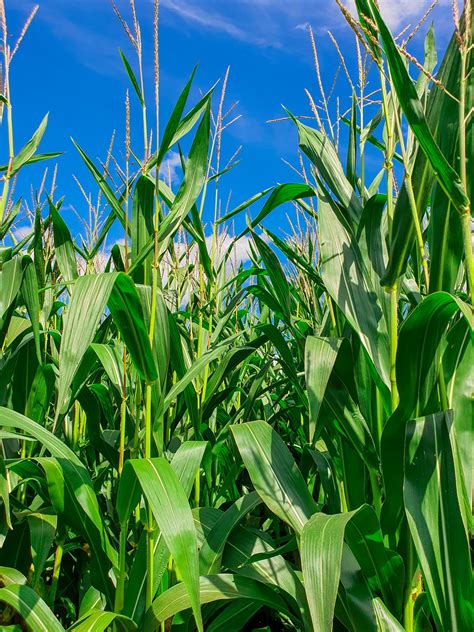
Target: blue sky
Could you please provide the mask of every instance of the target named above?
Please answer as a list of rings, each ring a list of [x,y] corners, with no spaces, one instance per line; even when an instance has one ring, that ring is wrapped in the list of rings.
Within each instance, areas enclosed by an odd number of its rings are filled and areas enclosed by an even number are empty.
[[[223,199],[231,192],[231,208],[259,190],[278,182],[293,181],[296,177],[281,159],[297,164],[297,146],[295,130],[290,123],[268,124],[266,120],[282,116],[281,103],[297,114],[311,114],[303,89],[308,88],[317,100],[318,94],[306,24],[311,24],[316,37],[324,84],[329,92],[339,61],[326,32],[330,29],[346,53],[350,72],[355,70],[353,36],[345,25],[334,0],[160,0],[161,115],[163,123],[194,65],[200,64],[190,102],[225,74],[227,66],[231,68],[226,100],[227,107],[239,100],[235,113],[242,117],[227,130],[223,143],[223,162],[242,144],[241,163],[221,183]],[[118,53],[119,46],[132,61],[133,51],[107,0],[44,0],[12,65],[12,92],[17,148],[24,144],[46,112],[50,113],[49,125],[41,150],[66,152],[59,160],[58,193],[66,196],[65,213],[69,215],[76,235],[81,226],[73,217],[71,205],[82,215],[87,207],[72,177],[77,174],[87,191],[95,192],[93,184],[84,170],[69,137],[74,137],[92,158],[104,158],[112,131],[117,130],[117,154],[122,153],[124,128],[124,95],[128,84]],[[424,0],[380,0],[383,12],[396,33],[409,23],[414,23],[430,3]],[[152,32],[153,3],[146,0],[135,0],[145,43],[146,75],[149,97],[153,93]],[[5,0],[12,40],[35,3],[28,0]],[[432,14],[439,48],[445,47],[451,27],[450,9],[446,0],[442,1]],[[350,105],[350,92],[341,72],[334,91],[340,98],[342,111]],[[29,175],[35,188],[39,185],[41,175],[38,169],[30,168]],[[132,100],[134,127],[138,124],[138,104]],[[129,20],[128,2],[122,0],[118,5]],[[414,51],[421,52],[422,34]],[[140,133],[135,136],[140,147]]]

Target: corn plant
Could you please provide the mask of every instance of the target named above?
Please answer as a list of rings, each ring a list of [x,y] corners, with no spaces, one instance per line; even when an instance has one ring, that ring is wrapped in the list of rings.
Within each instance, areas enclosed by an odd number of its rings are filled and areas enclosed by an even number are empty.
[[[114,6],[135,57],[120,53],[131,86],[124,99],[125,137],[119,153],[112,142],[104,162],[97,165],[77,139],[74,144],[99,195],[94,206],[82,183],[90,218],[81,242],[72,236],[53,183],[45,177],[28,216],[32,229],[18,242],[13,229],[26,207],[15,195],[15,176],[33,163],[58,156],[38,153],[47,119],[17,154],[13,142],[13,111],[10,95],[10,64],[17,47],[9,49],[6,16],[2,10],[4,70],[2,89],[9,147],[0,202],[0,345],[0,491],[2,523],[0,555],[0,614],[2,630],[231,630],[466,631],[474,627],[470,539],[472,532],[472,380],[470,371],[474,274],[471,234],[473,122],[472,0],[465,3],[462,17],[454,10],[454,33],[438,70],[433,28],[428,30],[422,64],[406,50],[419,25],[400,45],[391,35],[374,0],[356,0],[357,20],[336,0],[355,37],[359,71],[357,84],[346,71],[353,101],[348,113],[334,115],[318,74],[321,102],[308,95],[314,124],[288,111],[286,117],[297,133],[301,159],[298,181],[267,188],[231,209],[224,202],[225,173],[236,166],[236,152],[224,165],[225,130],[237,117],[225,104],[228,76],[188,106],[195,69],[164,126],[159,118],[158,0],[154,0],[154,124],[150,126],[150,100],[145,92],[141,30],[133,1],[129,19]],[[264,225],[271,212],[282,213],[283,204],[293,209],[286,239]],[[170,150],[180,155],[182,178],[177,184],[165,171]],[[246,229],[235,235],[231,219],[248,211]],[[140,142],[131,137],[131,116],[141,118]],[[248,245],[248,264],[235,258],[237,244]],[[345,129],[348,140],[345,157],[338,139]],[[381,87],[368,95],[368,77]],[[213,216],[210,236],[203,218]],[[379,158],[379,173],[368,167]],[[318,72],[317,47],[310,33]]]

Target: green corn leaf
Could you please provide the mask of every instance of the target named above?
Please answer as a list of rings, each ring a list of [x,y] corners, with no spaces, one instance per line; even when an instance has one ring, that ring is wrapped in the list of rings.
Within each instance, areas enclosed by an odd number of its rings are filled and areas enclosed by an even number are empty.
[[[108,539],[96,496],[88,472],[74,453],[61,441],[47,430],[35,422],[14,411],[0,407],[0,426],[24,431],[42,444],[55,457],[39,459],[41,466],[45,469],[54,499],[55,510],[63,515],[71,525],[83,534],[93,553],[92,559],[96,566],[97,573],[93,577],[99,588],[112,601],[110,579],[106,576],[110,566],[116,562],[116,554]]]
[[[153,157],[147,165],[148,170],[156,165],[161,163],[166,153],[170,149],[189,132],[203,115],[205,116],[207,111],[210,106],[213,92],[217,84],[214,84],[211,88],[188,113],[184,116],[175,128],[175,120],[169,130],[165,128],[165,133],[169,132],[169,136],[165,137],[164,133],[158,156]],[[173,118],[173,114],[169,121],[170,125]]]
[[[344,536],[346,526],[353,516],[353,512],[329,516],[322,514],[313,515],[304,526],[301,538],[301,550],[303,577],[314,629],[323,632],[331,632],[333,628],[333,620],[339,582]]]
[[[20,210],[21,202],[22,202],[21,197],[12,207],[4,218],[2,223],[0,226],[0,239],[3,239],[11,227],[13,223],[17,217]]]
[[[64,632],[64,628],[59,622],[53,613],[33,589],[25,585],[19,585],[11,584],[0,588],[0,600],[15,610],[31,632]]]
[[[328,292],[349,322],[365,348],[375,368],[374,377],[378,375],[382,385],[389,386],[389,346],[388,329],[386,317],[387,307],[377,300],[377,292],[354,235],[339,211],[324,193],[319,199],[319,219],[322,277]]]
[[[9,500],[10,488],[9,481],[7,475],[4,458],[0,456],[0,499],[3,505],[2,518],[2,526],[4,529],[5,525],[7,529],[12,529],[11,519],[10,514],[10,498]],[[14,439],[16,437],[13,435]]]
[[[168,249],[168,243],[193,207],[197,200],[205,181],[206,176],[209,145],[210,115],[210,106],[208,105],[204,113],[200,124],[198,128],[186,162],[184,178],[177,192],[169,213],[161,223],[158,235],[160,256]]]
[[[146,568],[146,539],[143,538],[129,573],[129,579],[126,590],[124,608],[124,613],[140,624],[145,610]],[[206,442],[190,441],[182,443],[172,459],[171,464],[188,498],[190,493],[202,460],[207,444]],[[133,483],[133,491],[130,487],[129,479],[120,485],[117,501],[117,508],[121,522],[126,520],[138,502],[140,493],[136,477]],[[162,533],[158,532],[154,540],[154,594],[158,589],[170,554]]]
[[[289,612],[283,600],[272,590],[263,584],[250,579],[230,574],[219,574],[199,578],[200,601],[204,604],[218,600],[237,599],[248,599],[268,606],[284,613]],[[147,615],[144,625],[144,631],[155,630],[158,625],[175,614],[190,607],[190,599],[181,583],[166,591],[156,599]]]
[[[77,264],[73,241],[71,235],[67,226],[56,207],[48,197],[53,229],[55,254],[62,277],[64,282],[73,281],[78,277],[77,268]]]
[[[158,153],[157,164],[160,165],[164,157],[170,148],[179,125],[184,111],[194,77],[197,70],[197,66],[195,66],[188,81],[180,95],[175,105],[164,130]]]
[[[73,289],[71,299],[64,317],[64,324],[59,359],[58,404],[56,415],[59,416],[62,407],[66,404],[68,391],[82,359],[93,338],[99,323],[116,278],[116,274],[103,274],[97,276],[89,275],[78,279]]]
[[[22,166],[30,164],[34,164],[40,162],[53,159],[63,155],[64,152],[50,152],[46,153],[36,154],[24,162]],[[8,168],[8,164],[2,164],[0,167],[0,172],[5,172]]]
[[[24,268],[21,257],[15,257],[2,265],[0,280],[0,313],[4,319],[7,311],[15,301],[21,286],[23,276]]]
[[[56,534],[57,522],[57,515],[37,512],[32,512],[27,515],[27,519],[30,532],[30,537],[32,553],[33,570],[32,585],[35,586],[38,582],[42,573]]]
[[[442,153],[433,137],[417,94],[416,89],[408,73],[404,59],[398,50],[392,36],[373,1],[370,1],[372,14],[377,24],[386,55],[391,75],[400,105],[410,127],[432,167],[436,177],[457,210],[461,215],[469,209],[469,202],[458,175]]]
[[[294,119],[298,131],[300,148],[305,153],[317,170],[325,185],[337,199],[348,214],[346,219],[356,227],[362,212],[362,206],[353,187],[345,174],[336,151],[328,136],[323,132],[309,127]]]
[[[35,210],[34,233],[33,241],[31,245],[33,250],[33,257],[39,288],[44,288],[46,284],[46,269],[43,240],[43,235],[44,225],[41,216],[41,210],[38,205]],[[43,294],[40,297],[40,303],[43,307],[44,299]]]
[[[48,120],[48,114],[42,120],[38,128],[31,138],[13,159],[10,171],[10,177],[13,177],[33,156],[37,150],[45,132]]]
[[[299,575],[293,569],[290,563],[286,561],[282,555],[277,554],[277,550],[272,542],[269,542],[264,533],[260,531],[256,532],[243,527],[239,526],[231,533],[224,551],[223,566],[240,575],[277,587],[279,591],[284,591],[294,600],[295,608],[307,628],[310,624],[310,618],[307,601],[303,585]]]
[[[431,25],[426,34],[424,42],[424,57],[423,66],[427,71],[428,73],[433,74],[438,61],[435,38],[434,24]],[[419,98],[421,99],[426,96],[429,86],[430,80],[423,72],[418,78],[416,87]]]
[[[93,611],[98,610],[102,611],[105,607],[105,602],[101,593],[91,586],[85,593],[81,600],[79,608],[79,619],[82,619],[85,615],[89,614]]]
[[[372,507],[368,505],[364,505],[355,512],[351,520],[346,527],[345,535],[347,543],[356,558],[364,576],[372,593],[379,596],[392,614],[400,619],[402,614],[402,600],[404,580],[403,581],[404,566],[402,558],[397,554],[384,546],[384,540],[377,515]]]
[[[261,257],[268,275],[271,281],[274,293],[277,300],[289,321],[291,320],[291,301],[290,286],[280,263],[276,255],[271,249],[256,233],[252,232],[252,237]]]
[[[161,391],[165,388],[170,360],[170,336],[168,316],[168,311],[163,294],[158,288],[156,294],[154,335],[151,348],[158,375]],[[152,287],[137,286],[143,310],[146,328],[149,332],[152,303]]]
[[[405,321],[400,331],[396,361],[397,381],[400,402],[398,407],[386,423],[383,431],[381,445],[381,458],[386,496],[381,515],[384,531],[393,532],[399,524],[403,503],[403,471],[400,467],[400,456],[404,450],[404,440],[406,423],[415,417],[439,411],[437,400],[434,404],[432,394],[437,382],[440,367],[436,359],[440,351],[440,346],[450,322],[456,313],[462,315],[469,324],[471,320],[470,308],[454,297],[444,292],[437,292],[430,295],[416,307]],[[459,420],[462,425],[465,420]]]
[[[210,532],[207,537],[200,551],[200,566],[202,575],[214,574],[220,570],[220,563],[224,547],[227,539],[231,532],[240,521],[262,501],[256,492],[251,492],[235,502],[222,516]]]
[[[161,412],[164,413],[176,399],[203,371],[210,363],[220,357],[231,343],[232,339],[231,338],[206,352],[194,362],[191,366],[187,368],[182,378],[173,386],[170,389],[164,398]]]
[[[138,82],[133,70],[130,65],[123,52],[119,48],[119,53],[125,69],[128,76],[133,87],[142,106],[144,105],[144,98]]]
[[[310,450],[309,453],[315,463],[325,495],[326,504],[328,509],[328,513],[339,513],[341,510],[341,502],[337,479],[333,462],[328,452],[326,451]]]
[[[366,463],[368,467],[377,470],[379,469],[379,461],[372,434],[366,420],[363,416],[358,405],[354,400],[350,393],[349,385],[344,382],[339,375],[335,380],[331,380],[331,387],[327,389],[325,400],[325,405],[330,412],[333,418],[333,426],[336,430],[336,434],[346,438],[359,455]],[[350,361],[352,355],[347,354],[344,361]],[[353,455],[350,460],[354,462]]]
[[[427,593],[421,593],[415,601],[414,614],[414,628],[415,632],[433,632],[433,629],[431,621],[431,612],[429,603]]]
[[[256,491],[271,511],[288,524],[300,535],[305,523],[316,510],[316,505],[310,495],[304,480],[286,445],[274,430],[265,422],[256,421],[230,427],[238,448]]]
[[[471,501],[473,485],[472,451],[473,437],[473,403],[472,394],[474,390],[471,353],[473,340],[473,330],[470,322],[465,319],[461,319],[451,328],[446,337],[446,349],[443,355],[443,369],[446,383],[447,399],[447,404],[454,414],[454,423],[458,444],[460,458],[466,491],[469,498],[467,514],[471,515]]]
[[[104,594],[109,604],[113,604],[113,587],[109,576],[110,566],[116,566],[117,556],[108,539],[103,519],[100,513],[96,495],[86,471],[82,471],[69,462],[60,458],[46,457],[36,459],[45,471],[49,493],[54,510],[62,519],[64,523],[68,525],[83,536],[91,549],[91,580],[94,586]]]
[[[367,43],[375,60],[379,65],[381,62],[381,51],[378,42],[377,32],[373,23],[373,16],[371,11],[372,3],[368,0],[355,0],[355,3],[359,17],[360,22],[364,30],[368,36],[366,36]]]
[[[1,566],[0,569],[0,582],[2,586],[17,585],[24,585],[28,582],[25,576],[17,570],[13,568]]]
[[[273,190],[273,187],[269,187],[259,192],[251,197],[241,204],[218,219],[216,223],[219,224],[227,221],[247,208]]]
[[[96,354],[111,382],[120,390],[123,382],[123,354],[117,343],[113,344],[106,344],[92,343],[91,347]]]
[[[251,601],[242,599],[232,602],[221,611],[207,626],[207,632],[225,632],[226,630],[242,628],[258,611],[263,606],[259,603],[252,603]]]
[[[357,184],[356,166],[357,158],[357,121],[356,116],[357,100],[355,95],[353,92],[351,107],[351,116],[349,124],[349,141],[347,153],[346,168],[347,179],[355,191]]]
[[[437,181],[432,192],[431,214],[428,235],[430,258],[430,292],[442,290],[455,291],[463,255],[462,228],[455,208]],[[427,113],[428,121],[441,150],[451,164],[458,169],[459,151],[458,145],[460,108],[458,103],[437,86],[432,86],[428,101],[429,109]],[[449,92],[459,98],[460,87],[459,80],[461,63],[458,43],[455,33],[450,42],[438,74],[439,79]],[[471,53],[468,57],[466,72],[467,82],[465,109],[466,115],[474,106],[474,93],[472,89],[472,83],[474,75],[474,57]],[[468,122],[466,130],[466,144],[467,150],[466,161],[467,174],[472,168],[474,153],[474,127]],[[472,206],[472,183],[468,180],[468,189]]]
[[[377,632],[404,632],[404,629],[398,621],[388,609],[382,600],[376,597],[372,602],[377,628]]]
[[[406,433],[404,499],[410,529],[420,561],[434,619],[441,630],[466,630],[474,628],[474,596],[468,536],[464,528],[457,493],[455,466],[450,437],[452,420],[450,412],[442,412],[430,415],[408,422]]]
[[[263,231],[270,239],[282,252],[297,268],[308,276],[318,287],[322,288],[323,284],[322,279],[314,267],[313,263],[300,256],[289,244],[279,238],[269,230],[263,227]]]
[[[96,610],[92,612],[68,629],[75,632],[104,632],[111,629],[111,625],[115,625],[119,629],[132,631],[137,629],[136,624],[129,618],[117,613]]]
[[[275,209],[288,202],[293,202],[304,198],[313,197],[315,193],[314,189],[308,185],[299,183],[289,183],[287,184],[279,184],[273,189],[264,206],[258,213],[255,218],[250,221],[246,229],[239,234],[234,241],[236,241],[260,224],[264,218],[268,215]],[[245,203],[221,219],[221,221],[228,219],[235,214],[239,212],[244,208],[258,199],[262,195],[266,195],[267,189]]]
[[[29,257],[25,256],[22,262],[24,273],[21,289],[22,295],[28,310],[29,318],[33,332],[35,344],[36,354],[39,363],[43,362],[40,347],[40,307],[39,290],[36,272],[32,261]]]
[[[305,348],[305,373],[306,385],[310,409],[310,441],[313,442],[318,439],[318,420],[327,386],[337,358],[343,339],[329,338],[323,338],[312,336],[307,336]]]
[[[73,139],[71,139],[81,157],[100,189],[108,203],[112,211],[123,226],[125,226],[125,215],[119,199],[118,200],[107,181],[105,176],[101,173],[82,149]]]
[[[356,131],[360,136],[360,142],[362,149],[367,142],[378,149],[384,154],[386,150],[386,145],[376,138],[373,133],[380,123],[382,119],[382,110],[381,108],[371,120],[362,130],[356,124]],[[347,126],[351,127],[351,120],[344,116],[343,115],[340,120]],[[397,162],[402,163],[404,158],[399,154],[395,152],[393,157]]]
[[[362,215],[357,232],[357,238],[360,250],[365,263],[372,278],[372,282],[382,303],[384,299],[382,292],[384,291],[380,286],[380,281],[385,271],[388,259],[388,255],[384,237],[388,233],[388,228],[384,211],[386,200],[386,195],[376,194],[368,199],[364,206]]]
[[[385,549],[378,521],[372,508],[364,504],[361,508],[352,512],[332,515],[316,514],[305,524],[301,538],[302,570],[314,629],[331,632],[341,572],[344,540],[346,540],[362,571],[372,591],[378,593],[400,612],[403,581],[403,564],[399,556]],[[371,606],[372,596],[369,590],[369,602],[366,606]],[[372,608],[369,616],[373,617]]]
[[[153,238],[153,219],[155,188],[155,184],[149,177],[141,176],[137,180],[133,196],[132,215],[132,220],[130,226],[131,248],[131,263],[135,262],[141,251],[148,241]],[[151,252],[146,260],[142,262],[138,268],[134,270],[133,277],[137,283],[151,284]]]
[[[151,354],[147,331],[144,323],[141,303],[132,279],[123,273],[105,273],[97,275],[89,275],[79,278],[75,284],[65,318],[59,360],[60,372],[58,390],[58,399],[60,406],[56,411],[59,416],[60,409],[66,402],[67,393],[86,351],[92,342],[106,305],[110,308],[113,318],[119,329],[137,370],[143,378],[150,382],[156,379],[157,373]]]
[[[199,563],[196,534],[191,511],[188,503],[187,496],[176,474],[169,463],[163,458],[155,459],[131,459],[125,462],[123,477],[132,478],[132,473],[136,477],[147,500],[167,546],[175,561],[178,570],[182,578],[189,603],[193,610],[198,629],[202,630],[202,623],[199,598]],[[122,523],[126,513],[121,508],[122,504],[117,507]]]
[[[436,179],[424,152],[417,149],[412,169],[412,179],[416,202],[420,217],[426,212],[427,207],[431,207],[431,216],[428,234],[430,258],[430,291],[449,290],[454,288],[462,256],[462,244],[461,227],[456,211]],[[458,132],[459,104],[436,85],[432,85],[426,103],[426,114],[427,122],[440,149],[452,165],[456,165]],[[390,258],[383,280],[383,285],[392,286],[404,271],[415,237],[412,215],[406,211],[409,203],[405,186],[402,186],[395,208],[390,249]],[[452,95],[459,96],[459,84],[460,60],[458,42],[453,34],[437,76],[440,81]]]
[[[107,302],[112,315],[113,319],[119,330],[129,353],[140,376],[148,382],[154,382],[158,376],[157,370],[151,350],[141,302],[136,288],[130,277],[123,273],[118,274]]]

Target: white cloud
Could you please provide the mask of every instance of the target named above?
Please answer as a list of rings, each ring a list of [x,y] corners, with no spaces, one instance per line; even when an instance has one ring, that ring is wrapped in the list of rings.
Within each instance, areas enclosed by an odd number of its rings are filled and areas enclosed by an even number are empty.
[[[199,285],[199,268],[197,264],[199,260],[198,250],[195,243],[189,248],[187,244],[181,237],[174,240],[174,250],[181,269],[187,265],[193,266],[190,275],[176,277],[174,273],[176,265],[167,252],[161,261],[160,268],[165,295],[171,300],[176,290],[176,278],[180,278],[181,290],[181,306],[186,305],[192,293]],[[217,233],[214,256],[214,262],[215,270],[223,264],[225,278],[230,278],[236,271],[241,263],[246,263],[250,257],[250,239],[246,236],[241,237],[235,244],[234,239],[225,229]],[[207,235],[205,239],[208,252],[212,255],[212,235]],[[172,273],[173,279],[168,286],[168,281]]]
[[[240,264],[248,261],[250,257],[250,239],[244,235],[239,240],[234,243],[234,238],[226,232],[223,232],[217,235],[215,258],[217,264],[219,264],[227,257],[227,263],[230,268],[238,267]],[[212,244],[212,235],[206,237],[206,243],[209,252],[211,252]]]
[[[406,26],[409,23],[420,18],[424,13],[431,3],[431,0],[379,0],[380,8],[382,15],[390,28],[395,29]],[[346,0],[345,4],[354,15],[357,14],[354,0]]]
[[[163,162],[160,169],[160,177],[164,179],[166,183],[173,183],[179,180],[179,176],[181,171],[181,159],[179,153],[175,151],[170,151],[167,155],[166,159]]]
[[[12,234],[13,234],[14,239],[19,242],[29,235],[30,235],[33,230],[33,226],[23,226],[15,229]]]
[[[220,0],[160,0],[166,11],[175,15],[196,28],[216,31],[235,39],[258,45],[276,48],[286,48],[293,32],[305,29],[307,24],[311,24],[315,33],[323,33],[330,29],[335,31],[344,21],[334,0],[291,0],[290,2],[282,0],[235,0],[231,3]],[[411,22],[413,26],[431,4],[431,0],[378,0],[385,19],[392,29],[399,30]],[[343,0],[347,7],[355,14],[355,0]],[[444,15],[450,0],[440,0],[439,4],[444,10]]]
[[[225,229],[217,232],[215,244],[214,260],[217,266],[227,259],[228,266],[232,268],[248,261],[250,257],[250,239],[245,235],[234,243],[234,237],[229,234]],[[175,241],[174,245],[176,254],[178,258],[184,257],[187,247],[187,243],[180,239]],[[197,262],[198,258],[198,253],[196,245],[194,243],[189,252],[188,257],[189,263],[193,264]],[[213,244],[213,235],[206,235],[205,239],[207,250],[211,256]]]
[[[161,0],[161,6],[177,15],[184,20],[207,30],[217,31],[225,34],[235,39],[250,42],[261,45],[267,45],[265,39],[254,36],[252,29],[244,29],[237,26],[232,20],[221,13],[212,9],[203,7],[204,3],[194,4],[185,0]]]

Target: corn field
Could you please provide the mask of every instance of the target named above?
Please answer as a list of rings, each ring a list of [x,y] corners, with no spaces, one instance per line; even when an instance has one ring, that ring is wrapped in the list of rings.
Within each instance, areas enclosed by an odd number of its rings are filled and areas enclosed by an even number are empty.
[[[160,121],[158,39],[158,4],[155,0],[154,85],[145,85],[140,24],[132,1],[130,17],[118,12],[128,53],[120,53],[129,85],[124,107],[126,139],[99,164],[75,141],[96,197],[81,241],[72,237],[56,187],[45,180],[28,210],[14,187],[20,172],[25,179],[33,163],[53,164],[58,155],[40,153],[47,118],[19,151],[14,133],[15,109],[10,98],[10,63],[14,54],[4,9],[1,16],[2,44],[1,115],[3,146],[0,189],[0,630],[33,632],[126,630],[199,631],[277,630],[372,632],[468,632],[474,629],[474,598],[471,553],[473,525],[472,307],[474,300],[474,266],[471,217],[474,161],[474,57],[471,0],[454,13],[453,34],[439,65],[433,28],[428,29],[421,61],[407,51],[420,27],[395,39],[373,0],[356,0],[356,18],[336,0],[353,38],[359,76],[353,79],[342,61],[352,95],[352,108],[333,116],[322,85],[320,99],[309,95],[309,117],[283,113],[302,157],[293,181],[262,190],[234,208],[227,206],[221,184],[238,159],[225,164],[220,154],[225,128],[234,116],[223,106],[228,76],[191,104],[194,70],[165,124]],[[169,151],[178,152],[183,176],[175,183],[166,171]],[[31,228],[18,239],[14,229],[27,214]],[[139,134],[131,135],[130,112],[141,118]],[[235,232],[232,221],[246,214],[246,228]],[[288,222],[286,238],[267,226]],[[249,249],[248,263],[238,257],[239,243]],[[203,218],[213,216],[210,236]]]

